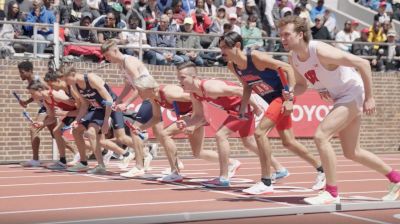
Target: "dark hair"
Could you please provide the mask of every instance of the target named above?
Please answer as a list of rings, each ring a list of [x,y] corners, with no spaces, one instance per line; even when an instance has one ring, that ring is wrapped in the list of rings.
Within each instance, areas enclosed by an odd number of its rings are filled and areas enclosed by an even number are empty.
[[[256,22],[258,20],[258,16],[254,14],[250,14],[248,17],[248,22]]]
[[[27,88],[29,90],[36,90],[34,91],[46,90],[47,88],[41,81],[37,80],[30,82]]]
[[[19,4],[15,1],[13,0],[9,2],[8,1],[7,8],[8,9],[6,17],[8,21],[9,20],[18,19],[20,15],[20,8],[18,12],[15,16],[12,15],[13,9],[13,5],[16,4],[18,5],[18,9],[19,8]]]
[[[60,78],[64,76],[63,75],[60,71],[50,71],[46,73],[44,79],[44,81],[48,82],[51,81],[56,81]]]
[[[28,61],[23,61],[18,64],[18,68],[19,70],[28,71],[33,71],[33,66],[32,62]]]
[[[163,12],[163,14],[167,14],[168,11],[171,10],[173,11],[174,10],[170,7],[166,7]]]
[[[183,1],[181,0],[172,0],[171,4],[171,8],[174,9],[178,4],[180,1],[183,5]]]
[[[195,64],[191,61],[188,61],[184,62],[179,64],[178,63],[176,67],[178,71],[183,70],[183,69],[192,67],[196,69],[196,64]]]
[[[221,41],[225,41],[225,43],[228,47],[233,48],[236,43],[241,43],[241,50],[243,50],[243,37],[242,39],[241,35],[234,31],[230,31],[224,34],[224,35],[220,37],[219,42],[220,43]]]

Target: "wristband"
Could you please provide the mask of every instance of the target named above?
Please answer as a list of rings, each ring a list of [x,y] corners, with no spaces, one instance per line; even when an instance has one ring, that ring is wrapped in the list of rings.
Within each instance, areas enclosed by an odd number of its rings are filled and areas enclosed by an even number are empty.
[[[100,103],[104,106],[112,106],[113,105],[113,101],[108,101],[104,100]]]

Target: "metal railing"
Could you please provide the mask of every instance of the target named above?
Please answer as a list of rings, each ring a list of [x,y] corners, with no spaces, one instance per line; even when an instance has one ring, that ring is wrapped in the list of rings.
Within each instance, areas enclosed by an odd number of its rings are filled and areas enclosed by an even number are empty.
[[[98,31],[127,32],[145,34],[157,34],[181,36],[193,36],[217,38],[223,36],[216,34],[205,34],[181,32],[160,31],[148,30],[139,30],[115,28],[94,27],[90,27],[67,25],[60,25],[57,23],[49,24],[9,21],[0,21],[0,24],[9,24],[16,25],[33,26],[33,39],[10,39],[0,38],[0,41],[14,42],[19,43],[33,43],[33,57],[37,57],[38,54],[37,49],[37,44],[49,44],[53,46],[53,54],[56,65],[58,67],[60,63],[60,52],[61,46],[75,45],[78,46],[94,46],[99,47],[102,45],[98,43],[80,42],[62,42],[59,38],[60,28],[67,29],[74,29]],[[168,47],[161,47],[143,46],[142,35],[138,35],[139,39],[138,42],[139,46],[117,45],[121,48],[128,49],[139,49],[139,58],[142,59],[144,50],[165,50],[174,51],[179,50],[183,51],[206,52],[220,52],[220,49],[204,49]],[[355,41],[353,42],[326,40],[321,41],[331,44],[349,44],[353,45],[355,44],[368,45],[391,46],[395,45],[400,47],[400,43],[384,43],[362,42]],[[52,41],[42,40],[37,40],[38,27],[52,27],[54,37]],[[272,37],[253,38],[249,37],[244,37],[244,39],[262,39],[265,43],[269,41],[275,41],[280,42],[280,38]],[[286,52],[273,52],[267,52],[275,56],[285,56],[289,54]],[[378,57],[380,56],[360,56],[367,59],[385,58],[386,56]],[[399,60],[400,57],[395,57],[394,60]]]

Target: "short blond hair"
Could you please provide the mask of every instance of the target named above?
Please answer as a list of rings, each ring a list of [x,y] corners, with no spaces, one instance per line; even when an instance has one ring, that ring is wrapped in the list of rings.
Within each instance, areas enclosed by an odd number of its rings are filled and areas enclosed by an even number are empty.
[[[62,76],[68,76],[76,73],[76,70],[74,66],[72,65],[64,65],[66,64],[62,65],[60,69],[59,69],[62,74]]]
[[[153,76],[149,75],[141,75],[136,79],[134,80],[135,86],[141,89],[150,89],[159,87],[159,85],[157,81],[155,80]]]
[[[103,54],[110,50],[111,48],[116,47],[117,47],[117,45],[116,41],[112,40],[107,40],[106,42],[102,44],[101,49],[101,51]]]

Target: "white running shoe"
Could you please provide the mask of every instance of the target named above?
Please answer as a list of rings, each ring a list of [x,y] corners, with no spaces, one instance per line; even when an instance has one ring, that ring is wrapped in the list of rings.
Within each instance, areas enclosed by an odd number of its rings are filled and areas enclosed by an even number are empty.
[[[103,155],[103,161],[105,166],[107,166],[109,163],[113,155],[113,151],[110,150],[109,149],[105,155]]]
[[[153,158],[152,154],[149,153],[145,156],[144,161],[144,167],[145,171],[151,170],[152,169],[150,165],[152,160],[153,160]]]
[[[38,160],[31,160],[23,162],[20,164],[22,167],[39,167],[41,166],[41,162]]]
[[[161,172],[161,174],[166,175],[172,174],[171,173],[171,168],[167,168]],[[179,170],[183,170],[184,169],[184,165],[181,160],[178,160],[178,166]]]
[[[241,190],[243,191],[242,192],[253,195],[270,194],[272,194],[274,191],[273,185],[267,186],[261,181],[246,189]]]
[[[129,164],[133,159],[135,156],[134,154],[130,153],[129,154],[129,155],[125,157],[123,157],[119,165],[118,165],[121,170],[124,169],[126,169],[129,165]]]
[[[237,171],[241,165],[240,161],[235,159],[230,165],[229,163],[228,172],[228,177],[229,179],[235,176],[235,175]]]
[[[170,174],[158,179],[157,180],[161,182],[170,183],[179,183],[183,181],[183,177],[178,173],[177,172],[174,172],[170,173]]]
[[[318,174],[315,181],[314,185],[312,186],[312,190],[314,190],[315,191],[324,189],[324,188],[326,184],[326,180],[325,173],[321,172],[318,172]]]
[[[73,166],[77,164],[80,160],[80,154],[78,153],[76,153],[73,158],[74,159],[66,164],[69,166]]]
[[[138,177],[139,176],[143,176],[145,174],[145,170],[143,169],[138,169],[136,166],[134,167],[130,170],[128,172],[122,173],[121,172],[120,176],[128,178]]]
[[[328,192],[326,191],[322,191],[316,196],[312,197],[304,198],[304,200],[307,204],[314,205],[321,205],[336,204],[340,204],[340,196],[334,197]]]
[[[382,198],[383,201],[395,201],[400,195],[400,182],[396,184],[394,183],[390,183],[388,188],[389,192],[389,193]]]

